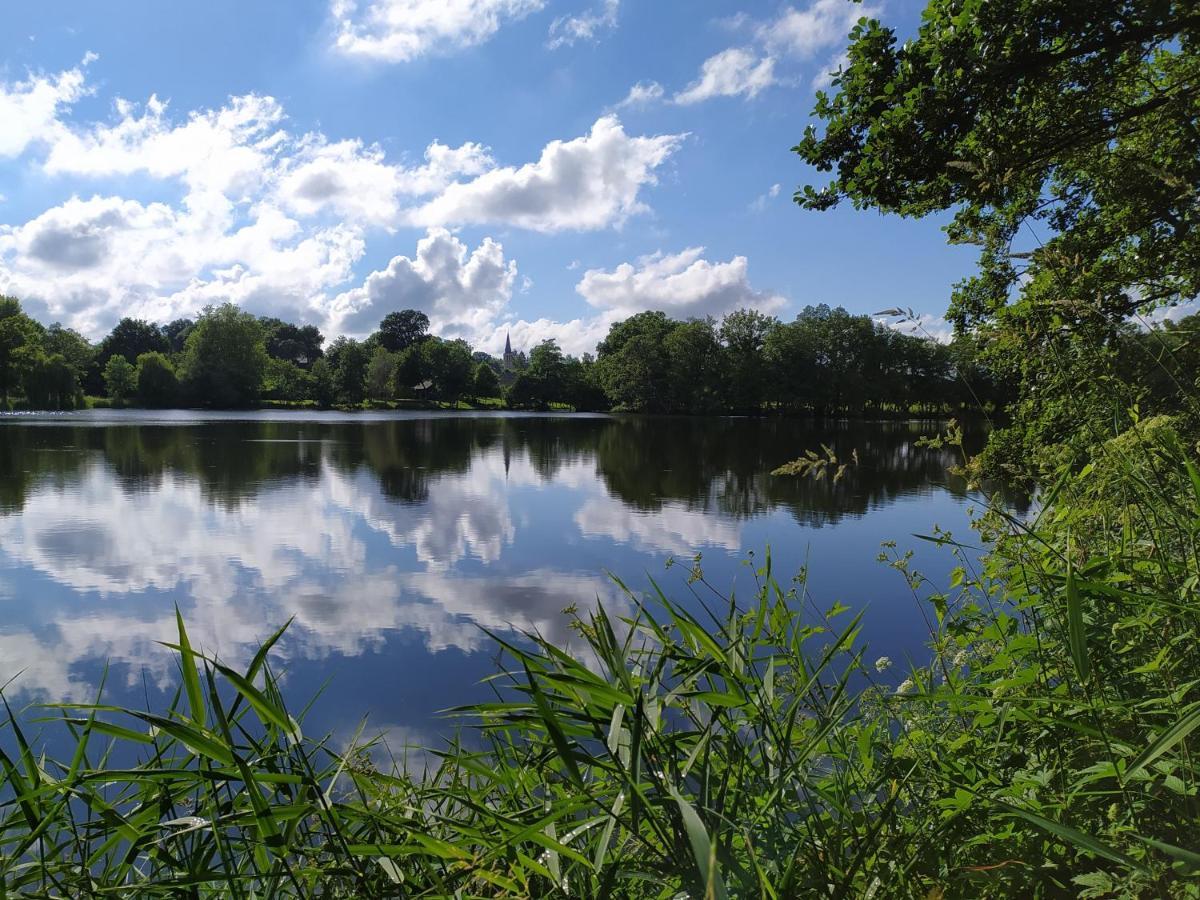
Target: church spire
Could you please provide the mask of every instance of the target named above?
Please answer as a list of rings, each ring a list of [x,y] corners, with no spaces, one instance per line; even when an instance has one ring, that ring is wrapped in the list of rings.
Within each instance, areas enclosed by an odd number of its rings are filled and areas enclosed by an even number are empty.
[[[508,357],[512,355],[512,351],[510,338],[510,334],[506,332],[506,342],[504,352],[505,357]]]

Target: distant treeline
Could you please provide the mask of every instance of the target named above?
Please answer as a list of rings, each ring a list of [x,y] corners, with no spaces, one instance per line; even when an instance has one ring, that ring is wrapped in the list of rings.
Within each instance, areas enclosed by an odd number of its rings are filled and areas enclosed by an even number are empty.
[[[196,320],[182,319],[161,326],[135,319],[123,319],[97,344],[58,324],[45,327],[22,312],[18,300],[0,297],[0,403],[30,408],[69,409],[84,406],[86,396],[107,397],[114,405],[220,407],[252,407],[266,402],[355,407],[369,401],[423,400],[450,403],[473,401],[524,409],[568,407],[577,409],[683,413],[807,412],[828,415],[898,412],[937,413],[1004,405],[1007,390],[982,362],[976,342],[962,336],[948,343],[902,333],[840,308],[808,306],[790,323],[746,309],[715,319],[673,320],[661,312],[642,312],[613,325],[594,355],[568,356],[551,340],[500,360],[461,341],[431,336],[426,315],[409,309],[387,315],[373,334],[362,342],[341,336],[327,346],[317,327],[252,315],[231,304],[208,308]]]

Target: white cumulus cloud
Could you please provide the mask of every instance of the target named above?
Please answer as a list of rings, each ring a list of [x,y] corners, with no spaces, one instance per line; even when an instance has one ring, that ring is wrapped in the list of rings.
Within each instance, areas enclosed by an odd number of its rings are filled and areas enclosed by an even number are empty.
[[[335,28],[335,50],[347,56],[385,62],[406,62],[430,53],[443,53],[484,43],[496,33],[504,23],[520,19],[543,8],[546,0],[368,0],[333,0],[331,10]]]
[[[549,142],[536,162],[517,167],[497,167],[469,181],[450,184],[437,196],[412,211],[408,217],[413,224],[428,226],[459,224],[509,224],[540,232],[597,229],[623,223],[629,216],[646,210],[638,195],[644,186],[657,184],[655,172],[679,146],[685,134],[629,137],[616,116],[608,115],[596,121],[588,135],[570,140]]]
[[[144,104],[115,99],[110,115],[98,121],[74,121],[70,105],[89,92],[81,68],[0,87],[0,110],[11,117],[0,139],[0,154],[21,154],[50,177],[69,176],[79,192],[22,221],[0,224],[0,292],[21,297],[35,315],[69,325],[96,339],[125,314],[161,321],[196,314],[206,304],[232,301],[251,310],[323,325],[330,337],[394,302],[428,309],[436,324],[463,336],[491,335],[510,298],[516,270],[497,242],[486,238],[470,255],[445,229],[477,223],[547,232],[615,227],[646,208],[642,195],[684,135],[628,135],[615,115],[602,117],[583,137],[549,142],[532,163],[501,166],[482,142],[452,147],[433,139],[417,162],[389,159],[381,147],[353,138],[334,140],[319,132],[293,133],[282,105],[272,97],[254,94],[230,98],[219,107],[177,112],[153,94]],[[415,257],[399,256],[355,287],[355,268],[381,230],[389,233],[406,226],[428,229]],[[138,200],[113,194],[113,177],[132,179],[139,186]],[[79,187],[97,181],[96,192]]]
[[[488,237],[472,251],[456,236],[441,228],[433,228],[419,241],[413,258],[401,255],[394,257],[385,269],[370,273],[361,286],[340,294],[332,303],[333,324],[336,330],[360,333],[370,330],[388,312],[405,308],[423,310],[430,318],[433,331],[444,336],[476,337],[481,329],[486,330],[510,300],[517,271],[516,262],[505,260],[503,246]]]
[[[727,262],[711,262],[703,257],[704,247],[692,247],[675,254],[658,253],[639,259],[636,264],[623,263],[611,271],[593,269],[586,271],[576,289],[591,306],[625,316],[646,309],[661,310],[677,318],[719,316],[738,308],[751,307],[764,312],[775,312],[787,302],[779,295],[754,289],[749,282],[747,257],[737,255]]]
[[[0,81],[0,148],[0,158],[19,156],[32,143],[51,140],[59,133],[58,115],[61,108],[77,101],[85,92],[85,78],[81,66],[53,75],[34,75],[24,81],[10,82]],[[96,58],[90,54],[84,60],[85,64]]]

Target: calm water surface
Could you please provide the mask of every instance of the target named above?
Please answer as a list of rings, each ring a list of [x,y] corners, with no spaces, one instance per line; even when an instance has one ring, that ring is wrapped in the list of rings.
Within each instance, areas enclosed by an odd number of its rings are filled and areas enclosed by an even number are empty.
[[[947,454],[914,445],[931,424],[625,418],[576,416],[292,413],[219,414],[94,411],[79,414],[0,417],[0,684],[16,677],[6,693],[27,701],[92,698],[108,662],[108,702],[154,706],[175,683],[174,660],[158,642],[175,640],[174,607],[179,604],[194,642],[232,662],[246,662],[257,642],[291,617],[294,621],[280,652],[296,704],[328,684],[306,730],[350,734],[364,714],[396,740],[424,741],[447,729],[437,711],[482,696],[477,682],[492,671],[495,652],[482,630],[537,629],[566,645],[572,636],[561,610],[601,603],[617,614],[629,607],[605,572],[641,589],[652,575],[679,597],[686,593],[686,565],[667,567],[700,551],[709,582],[749,593],[753,585],[746,553],[770,546],[783,582],[807,563],[815,601],[867,609],[864,632],[873,653],[922,657],[925,623],[900,577],[875,561],[881,540],[892,538],[916,551],[918,568],[943,574],[953,565],[945,553],[911,537],[940,525],[969,540],[968,513],[979,504],[946,478]],[[769,470],[824,443],[846,458],[856,448],[861,462],[840,483],[772,477]]]

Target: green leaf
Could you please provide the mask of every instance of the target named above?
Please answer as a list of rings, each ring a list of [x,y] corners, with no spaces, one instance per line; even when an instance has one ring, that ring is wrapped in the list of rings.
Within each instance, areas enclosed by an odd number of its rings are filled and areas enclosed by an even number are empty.
[[[1050,833],[1067,843],[1101,857],[1139,871],[1145,871],[1145,867],[1137,861],[1108,846],[1092,836],[1070,826],[1046,818],[1036,813],[1015,807],[994,798],[988,798],[990,802],[1004,810],[1009,814],[1017,816]]]
[[[671,793],[679,809],[705,891],[705,898],[716,898],[716,900],[725,900],[728,896],[717,867],[715,850],[703,822],[695,810],[678,791],[672,789]]]
[[[1082,606],[1079,588],[1072,562],[1068,557],[1066,583],[1066,592],[1068,631],[1070,650],[1076,671],[1081,681],[1086,681],[1090,674],[1090,661],[1088,656],[1086,632],[1082,612]]]
[[[179,608],[176,604],[176,614],[182,673],[192,720],[203,729],[206,725],[206,712],[193,650],[190,644]]]
[[[530,689],[541,717],[560,757],[563,761],[571,780],[579,787],[583,788],[583,781],[573,756],[569,743],[531,669],[526,664],[525,669]]]
[[[1196,705],[1190,712],[1183,716],[1161,734],[1131,763],[1127,771],[1127,777],[1131,777],[1144,768],[1148,766],[1185,738],[1200,725],[1200,705]]]
[[[1182,848],[1150,838],[1139,835],[1134,835],[1138,840],[1183,863],[1189,868],[1195,870],[1200,870],[1200,853]]]

